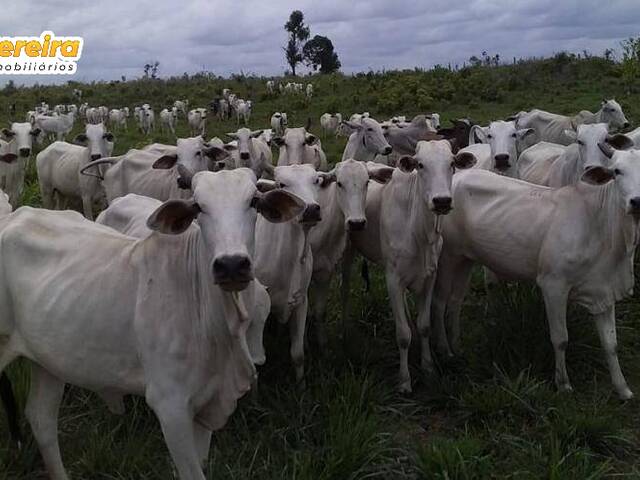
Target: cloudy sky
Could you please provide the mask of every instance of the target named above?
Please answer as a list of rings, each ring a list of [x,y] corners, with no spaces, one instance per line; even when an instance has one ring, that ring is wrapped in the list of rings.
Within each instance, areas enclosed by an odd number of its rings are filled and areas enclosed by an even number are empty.
[[[460,63],[483,50],[509,60],[514,57],[548,55],[561,50],[580,52],[584,50],[600,54],[607,48],[618,48],[622,39],[640,34],[640,0],[239,0],[122,0],[96,1],[68,0],[22,0],[3,10],[0,22],[0,35],[39,35],[42,30],[50,30],[59,35],[84,36],[84,52],[74,79],[81,81],[140,77],[144,63],[158,59],[162,76],[207,70],[222,75],[238,72],[272,75],[280,74],[287,68],[281,47],[287,41],[283,26],[293,8],[302,10],[313,34],[327,35],[333,42],[345,72],[349,72]],[[0,76],[0,85],[11,78],[20,83],[67,81],[72,78],[65,76]]]

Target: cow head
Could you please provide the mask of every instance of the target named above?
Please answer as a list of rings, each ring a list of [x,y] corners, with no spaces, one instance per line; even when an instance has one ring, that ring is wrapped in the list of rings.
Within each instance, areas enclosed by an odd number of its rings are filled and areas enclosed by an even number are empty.
[[[633,141],[628,137],[622,134],[609,135],[608,131],[607,124],[603,123],[595,124],[583,124],[579,125],[577,131],[571,130],[565,130],[565,135],[570,138],[574,139],[577,145],[579,160],[583,171],[595,166],[607,166],[609,163],[609,157],[602,152],[599,146],[603,142],[615,149],[620,149],[625,150],[633,147]]]
[[[521,129],[517,129],[514,121],[493,121],[489,126],[484,128],[477,126],[472,127],[469,137],[474,136],[482,143],[489,144],[491,151],[491,156],[493,163],[493,168],[497,171],[511,176],[515,176],[515,165],[518,158],[518,142],[534,132],[532,128]]]
[[[451,188],[452,177],[455,169],[466,169],[472,167],[476,162],[475,156],[469,152],[461,152],[453,155],[449,141],[444,140],[437,141],[419,141],[415,156],[404,156],[399,159],[398,164],[400,170],[406,173],[415,171],[420,185],[419,190],[427,207],[436,214],[447,214],[453,207]]]
[[[228,291],[239,291],[245,289],[253,277],[253,257],[256,214],[260,213],[270,222],[285,222],[299,215],[305,208],[304,202],[293,194],[279,190],[263,194],[256,189],[256,177],[250,169],[237,169],[232,171],[210,172],[200,172],[194,175],[192,180],[193,198],[189,200],[169,200],[165,202],[152,213],[147,220],[147,226],[152,230],[167,234],[179,234],[185,232],[197,217],[203,241],[207,251],[214,283]]]
[[[175,167],[178,169],[179,177],[177,181],[180,188],[186,189],[191,188],[191,181],[194,174],[198,172],[209,170],[213,171],[217,162],[224,160],[230,155],[223,147],[207,144],[201,136],[197,136],[192,138],[180,139],[177,140],[177,144],[176,153],[164,155],[154,162],[152,168],[157,169],[169,169]]]
[[[286,129],[282,137],[274,137],[272,141],[279,147],[286,147],[286,149],[290,164],[300,164],[304,163],[305,153],[305,147],[316,144],[318,139],[315,135],[308,133],[304,127],[300,127],[298,128],[290,128]]]
[[[32,152],[34,138],[37,138],[41,132],[40,128],[35,128],[28,122],[21,123],[13,122],[10,127],[2,129],[2,136],[9,142],[11,151],[17,153],[19,157],[25,158],[30,156]]]
[[[279,188],[295,195],[303,200],[305,204],[304,210],[299,217],[299,222],[304,225],[308,226],[312,226],[321,221],[321,212],[318,197],[319,192],[322,187],[335,180],[330,174],[322,172],[317,172],[311,165],[289,165],[275,167],[274,172],[275,181],[261,180],[258,183],[258,188],[264,192],[269,191],[275,188]]]
[[[392,147],[388,142],[384,135],[383,129],[377,121],[371,118],[363,116],[359,122],[346,122],[348,127],[354,130],[359,136],[358,141],[362,143],[363,147],[368,151],[375,154],[388,155],[392,152]]]
[[[239,166],[252,168],[252,163],[252,153],[254,150],[252,142],[256,138],[262,134],[262,130],[251,131],[249,128],[240,128],[236,132],[225,134],[229,137],[237,141],[238,156],[240,160],[240,164]]]
[[[604,99],[601,104],[601,110],[600,121],[608,124],[611,130],[616,130],[630,127],[629,122],[625,116],[619,103],[613,99],[608,100]]]
[[[87,147],[89,155],[89,160],[93,161],[105,157],[109,157],[112,155],[114,146],[114,135],[106,130],[104,124],[100,123],[96,124],[88,124],[86,125],[84,134],[78,134],[74,139],[74,143]]]
[[[596,166],[585,171],[582,176],[582,181],[592,185],[603,185],[613,181],[615,184],[619,200],[624,209],[627,214],[633,215],[636,219],[640,218],[640,151],[633,149],[624,151],[612,149],[609,145],[603,142],[599,145],[604,154],[610,158],[610,167]]]

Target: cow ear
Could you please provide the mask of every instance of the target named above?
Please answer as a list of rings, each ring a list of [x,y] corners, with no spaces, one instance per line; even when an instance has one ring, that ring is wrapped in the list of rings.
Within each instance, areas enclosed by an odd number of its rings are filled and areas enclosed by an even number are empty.
[[[15,133],[11,130],[7,128],[3,128],[2,130],[2,134],[5,138],[10,139],[14,137]]]
[[[477,159],[473,153],[469,152],[458,152],[454,157],[453,164],[456,169],[467,169],[473,167],[477,163]]]
[[[190,200],[173,199],[165,202],[154,211],[148,218],[146,224],[149,229],[165,234],[180,234],[187,230],[195,218],[197,217],[201,210],[197,202]]]
[[[523,129],[518,129],[516,133],[519,140],[522,140],[531,134],[535,133],[534,132],[534,129],[530,128],[527,128]]]
[[[230,153],[223,147],[215,146],[211,146],[203,149],[204,154],[208,157],[215,161],[225,160],[224,159],[230,156]]]
[[[487,137],[487,133],[483,127],[475,125],[470,129],[470,134],[469,143],[472,144],[479,142],[482,143],[486,143]]]
[[[8,154],[0,155],[0,161],[7,163],[11,163],[15,161],[18,158],[16,154],[12,153],[6,153]]]
[[[307,134],[305,139],[305,143],[308,145],[313,145],[317,143],[318,139],[315,135],[311,134]]]
[[[110,132],[108,132],[103,135],[103,138],[109,142],[113,142],[114,140],[114,135]]]
[[[238,137],[236,133],[234,132],[228,132],[230,133],[226,133],[225,135],[232,139],[237,140]]]
[[[153,163],[152,168],[155,169],[170,169],[174,167],[178,159],[177,154],[165,155],[159,158]]]
[[[320,180],[320,184],[321,188],[325,188],[327,187],[332,183],[336,181],[336,176],[335,169],[325,173],[323,172],[318,173],[318,177]]]
[[[575,142],[577,139],[577,133],[575,130],[571,129],[564,129],[563,133],[564,133],[565,136]]]
[[[367,165],[367,169],[370,179],[383,184],[389,182],[395,169],[391,167],[379,165],[375,165],[373,166]]]
[[[255,138],[259,137],[262,133],[262,130],[251,131],[250,136],[251,138]]]
[[[227,151],[229,152],[237,150],[237,145],[229,144],[224,144],[223,148]]]
[[[272,144],[273,142],[276,146],[281,147],[285,145],[285,141],[284,138],[280,137],[274,137],[272,140]]]
[[[600,142],[599,141],[598,146],[602,153],[608,158],[612,158],[613,154],[614,154],[614,150],[610,144],[606,142]]]
[[[258,180],[256,186],[259,192],[265,193],[272,190],[276,189],[276,182],[272,180],[263,179],[259,179],[261,180]]]
[[[400,170],[406,173],[413,171],[416,167],[418,162],[414,157],[410,156],[402,156],[397,163]]]
[[[39,128],[35,128],[31,130],[30,133],[32,136],[36,137],[41,133],[41,129]]]
[[[86,146],[87,142],[88,142],[88,138],[86,134],[81,133],[81,134],[76,135],[75,139],[74,137],[73,143],[80,145]]]
[[[305,207],[305,202],[297,196],[281,189],[275,189],[265,193],[257,192],[253,199],[252,204],[263,217],[270,222],[275,223],[287,222],[303,212]]]
[[[615,176],[614,172],[610,169],[605,167],[598,166],[594,166],[586,170],[583,174],[581,178],[582,181],[591,185],[597,185],[595,186],[603,185],[607,183],[612,180]]]
[[[617,134],[613,135],[607,135],[606,142],[614,148],[618,150],[626,150],[630,149],[634,147],[634,143],[632,139],[627,136],[623,134]]]

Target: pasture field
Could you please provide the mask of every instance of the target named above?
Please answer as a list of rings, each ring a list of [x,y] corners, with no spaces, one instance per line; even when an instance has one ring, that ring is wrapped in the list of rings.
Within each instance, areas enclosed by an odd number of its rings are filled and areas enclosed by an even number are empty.
[[[226,428],[214,434],[207,474],[209,479],[253,479],[337,480],[366,479],[569,479],[640,478],[640,400],[621,403],[613,393],[595,327],[586,312],[570,307],[567,362],[575,393],[557,394],[553,384],[553,357],[540,295],[532,285],[502,285],[486,294],[479,270],[464,305],[464,354],[452,361],[438,364],[438,373],[428,377],[420,373],[417,346],[412,353],[414,394],[402,395],[395,393],[398,359],[394,328],[381,270],[374,268],[369,292],[358,277],[353,283],[352,319],[357,335],[343,342],[337,279],[334,283],[328,313],[329,349],[320,353],[309,326],[307,356],[307,389],[296,388],[288,353],[287,329],[268,322],[265,335],[268,363],[260,369],[259,393],[243,398]],[[482,124],[533,107],[569,114],[584,109],[596,111],[602,98],[617,98],[632,124],[640,124],[640,93],[624,88],[617,65],[598,57],[580,59],[562,54],[553,58],[497,67],[474,67],[455,72],[443,69],[375,73],[352,76],[305,77],[302,81],[314,83],[315,94],[309,103],[300,96],[267,96],[264,79],[245,77],[221,80],[204,75],[171,79],[24,88],[0,91],[0,123],[7,124],[9,103],[17,102],[19,122],[37,102],[72,103],[72,88],[81,88],[89,105],[114,108],[151,103],[156,113],[177,99],[189,98],[190,108],[205,106],[225,87],[255,103],[250,128],[267,128],[273,111],[287,111],[290,126],[303,126],[311,117],[313,133],[320,135],[319,118],[322,113],[340,111],[346,119],[351,113],[367,111],[380,121],[396,114],[440,113],[445,127],[449,118],[467,116]],[[115,417],[93,393],[68,387],[58,424],[63,458],[73,480],[173,479],[173,469],[156,419],[141,398],[127,398],[127,414]],[[640,295],[617,304],[620,363],[632,390],[640,394]],[[36,480],[48,478],[25,420],[21,421],[28,440],[20,453],[10,452],[5,417],[0,413],[0,480]],[[130,118],[129,132],[116,132],[115,155],[154,142],[172,143],[173,139],[156,131],[148,138],[139,133]],[[7,370],[23,409],[29,385],[29,366],[18,361]],[[26,205],[40,206],[37,180],[32,162],[23,199]],[[339,162],[346,139],[321,138],[330,163]],[[206,128],[210,137],[236,130],[235,119],[224,122],[209,120]],[[178,136],[188,136],[185,119],[179,119]],[[69,140],[84,127],[78,122]]]

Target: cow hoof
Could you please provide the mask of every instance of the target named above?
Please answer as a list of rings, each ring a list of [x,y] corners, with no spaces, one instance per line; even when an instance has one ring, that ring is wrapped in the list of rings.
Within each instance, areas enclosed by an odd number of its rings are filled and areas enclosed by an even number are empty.
[[[398,387],[398,392],[402,394],[408,394],[412,392],[412,389],[410,380],[406,380],[406,381],[401,382]]]
[[[558,391],[561,393],[571,393],[573,392],[573,388],[569,383],[565,383],[563,384],[559,384],[558,387]]]
[[[621,389],[618,393],[618,395],[621,401],[627,401],[633,399],[634,395],[632,391],[627,388],[623,388],[625,389]]]

